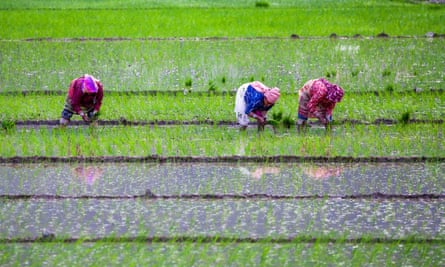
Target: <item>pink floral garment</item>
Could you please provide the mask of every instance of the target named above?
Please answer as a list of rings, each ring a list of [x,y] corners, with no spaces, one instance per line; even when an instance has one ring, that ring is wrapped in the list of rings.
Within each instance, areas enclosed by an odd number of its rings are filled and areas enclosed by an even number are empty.
[[[325,121],[327,116],[331,116],[336,103],[340,101],[343,95],[343,90],[336,85],[332,84],[322,78],[307,81],[299,91],[299,106],[298,111],[299,117],[310,118],[318,118],[323,121]]]

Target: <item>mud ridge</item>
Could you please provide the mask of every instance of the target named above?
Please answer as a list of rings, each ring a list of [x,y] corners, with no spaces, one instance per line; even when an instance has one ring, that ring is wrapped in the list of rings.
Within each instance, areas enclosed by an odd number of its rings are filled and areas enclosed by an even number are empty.
[[[162,95],[181,96],[185,95],[194,96],[217,96],[236,95],[236,91],[232,90],[228,91],[201,91],[179,90],[141,90],[135,91],[129,90],[127,91],[105,91],[104,93],[107,95],[115,95],[120,96],[124,95],[131,96],[133,95],[137,96],[142,95],[151,96]],[[445,90],[441,88],[432,88],[427,90],[423,90],[415,88],[411,90],[397,91],[348,91],[345,93],[350,94],[364,95],[368,94],[377,96],[384,95],[399,95],[410,94],[443,93]],[[21,96],[48,95],[54,95],[59,96],[68,94],[66,91],[56,90],[24,90],[20,91],[4,91],[0,92],[0,95],[14,96],[23,95]],[[283,94],[290,95],[298,95],[298,91],[293,92],[283,92]]]
[[[423,200],[441,200],[445,199],[445,194],[414,194],[410,195],[404,194],[387,194],[378,192],[370,194],[344,195],[299,195],[295,196],[289,195],[252,194],[191,194],[169,195],[157,195],[148,190],[142,195],[81,195],[77,196],[69,195],[52,195],[40,194],[32,195],[20,194],[12,195],[8,194],[0,195],[0,199],[7,200],[53,200],[76,199],[112,200],[117,199],[123,200],[128,199],[168,200],[172,199],[179,200],[221,200],[225,199],[240,200],[261,200],[265,199],[270,200],[300,200],[311,199],[309,200],[326,199],[367,200]]]
[[[301,39],[303,40],[326,39],[365,39],[372,40],[376,38],[379,39],[383,38],[388,39],[402,39],[431,38],[445,38],[445,34],[432,32],[428,32],[423,35],[397,35],[391,36],[386,33],[382,32],[374,36],[365,36],[357,33],[351,36],[345,35],[337,35],[336,33],[332,33],[327,36],[303,36],[293,33],[287,37],[269,36],[241,37],[212,36],[208,37],[135,37],[104,37],[100,38],[90,37],[61,38],[43,37],[20,39],[15,41],[38,42],[82,42],[86,41],[107,42],[136,41],[237,41],[260,40],[297,40]]]
[[[171,120],[134,121],[131,121],[124,118],[117,120],[101,120],[97,121],[97,126],[169,126],[192,125],[229,126],[236,127],[238,124],[232,120],[228,121],[220,120],[222,121],[204,120],[193,120],[189,121]],[[401,123],[396,119],[379,118],[372,121],[363,121],[351,119],[335,120],[332,125],[352,124],[353,125],[393,125]],[[23,127],[55,126],[59,125],[59,120],[19,120],[14,122],[16,126]],[[441,119],[434,120],[418,119],[411,119],[406,122],[408,124],[443,124],[445,120]],[[80,120],[76,121],[71,121],[68,127],[75,126],[88,126],[88,124]],[[311,121],[310,125],[322,125],[315,121]],[[251,122],[250,125],[256,125],[255,123]]]
[[[400,157],[361,157],[339,156],[334,157],[324,156],[297,156],[287,155],[265,156],[222,156],[216,157],[194,156],[166,156],[152,155],[143,157],[121,156],[82,156],[60,157],[36,156],[24,156],[0,157],[0,164],[13,164],[36,163],[124,163],[122,162],[130,163],[134,162],[145,163],[238,163],[240,162],[245,163],[249,162],[256,163],[303,163],[307,162],[314,163],[402,163],[435,162],[445,162],[445,157],[428,157],[424,156]]]
[[[89,238],[83,238],[67,237],[57,238],[53,233],[46,233],[39,237],[21,238],[6,238],[0,239],[1,244],[9,243],[89,243],[103,242],[112,243],[134,243],[138,242],[145,243],[183,243],[187,242],[200,243],[262,243],[266,244],[275,243],[279,244],[296,243],[334,243],[343,244],[347,243],[358,244],[415,244],[419,243],[424,244],[445,244],[445,239],[412,237],[402,238],[367,237],[351,238],[343,238],[302,236],[276,238],[270,237],[261,238],[249,237],[233,237],[211,236],[171,236],[173,237],[161,236],[148,237],[146,236],[124,237],[111,237]]]

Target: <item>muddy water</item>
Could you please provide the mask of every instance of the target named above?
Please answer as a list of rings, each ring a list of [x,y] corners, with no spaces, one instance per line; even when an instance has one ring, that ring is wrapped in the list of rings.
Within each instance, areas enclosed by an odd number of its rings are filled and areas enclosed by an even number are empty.
[[[148,190],[157,195],[204,194],[263,194],[301,196],[322,195],[350,195],[380,193],[389,194],[445,194],[445,163],[380,163],[322,164],[294,163],[261,165],[255,164],[197,163],[179,164],[152,164],[134,163],[86,165],[87,164],[8,164],[0,165],[0,195],[54,195],[73,196],[86,195],[115,196],[144,194]]]

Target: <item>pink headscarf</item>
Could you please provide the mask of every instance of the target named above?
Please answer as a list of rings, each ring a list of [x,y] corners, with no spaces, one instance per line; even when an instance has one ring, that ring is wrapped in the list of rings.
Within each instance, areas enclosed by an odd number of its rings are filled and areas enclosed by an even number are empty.
[[[85,73],[83,81],[82,90],[85,93],[97,93],[98,91],[98,87],[97,85],[94,77],[90,75],[86,74]]]
[[[344,94],[344,92],[342,88],[335,84],[333,84],[322,78],[320,80],[323,82],[327,89],[327,94],[326,98],[330,101],[335,102],[335,103],[340,102]]]
[[[273,104],[279,99],[280,95],[279,88],[274,87],[273,89],[267,90],[264,92],[264,96],[269,103]]]

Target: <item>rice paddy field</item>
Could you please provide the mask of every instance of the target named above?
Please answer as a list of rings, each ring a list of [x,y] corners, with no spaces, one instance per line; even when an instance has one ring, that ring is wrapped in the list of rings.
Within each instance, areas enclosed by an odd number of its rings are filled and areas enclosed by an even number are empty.
[[[360,1],[356,0],[194,1],[151,0],[111,1],[41,1],[3,0],[0,4],[0,144],[0,266],[390,266],[445,266],[445,143],[444,138],[445,88],[445,5],[443,1]],[[333,129],[326,131],[316,120],[304,133],[296,130],[298,90],[306,80],[323,77],[342,86],[346,94],[334,111]],[[281,97],[269,113],[270,124],[261,132],[253,122],[244,132],[239,129],[234,115],[235,93],[239,85],[254,80],[281,88]],[[70,81],[86,73],[94,75],[103,82],[105,93],[98,123],[90,126],[75,115],[67,128],[58,126]]]

